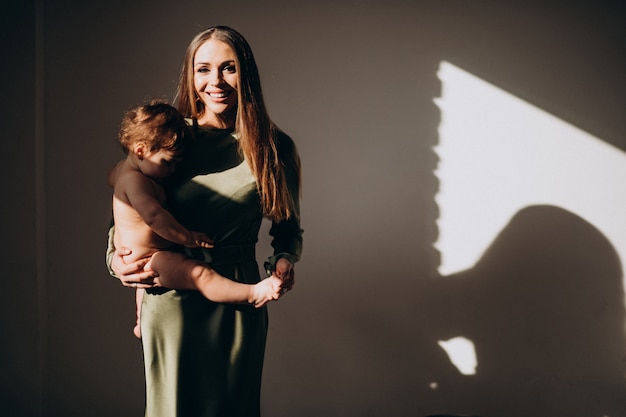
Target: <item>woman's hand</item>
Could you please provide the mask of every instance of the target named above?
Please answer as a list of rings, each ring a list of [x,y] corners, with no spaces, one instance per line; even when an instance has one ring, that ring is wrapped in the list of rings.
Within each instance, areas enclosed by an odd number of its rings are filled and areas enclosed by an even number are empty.
[[[276,263],[275,268],[272,275],[278,278],[282,281],[281,290],[281,294],[291,290],[295,284],[295,271],[292,263],[288,259],[284,258],[280,258]]]
[[[159,276],[156,272],[149,269],[145,270],[144,269],[150,258],[140,260],[127,264],[124,262],[124,256],[130,255],[132,251],[128,248],[121,247],[115,251],[111,260],[111,268],[122,284],[127,287],[140,288],[151,288],[159,285],[158,280],[154,280]]]

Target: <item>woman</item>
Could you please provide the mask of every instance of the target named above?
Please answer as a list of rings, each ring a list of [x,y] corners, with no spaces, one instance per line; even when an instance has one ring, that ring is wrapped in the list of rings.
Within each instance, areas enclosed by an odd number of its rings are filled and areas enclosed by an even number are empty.
[[[188,249],[188,255],[202,259],[221,275],[240,282],[255,283],[260,280],[254,250],[263,215],[273,220],[270,232],[274,254],[265,264],[268,273],[282,279],[282,291],[289,291],[294,284],[294,263],[299,259],[302,247],[302,234],[299,217],[300,162],[293,141],[272,123],[265,109],[257,67],[250,46],[239,33],[229,27],[215,26],[196,35],[187,48],[177,92],[178,109],[187,117],[194,133],[194,139],[167,188],[168,202],[175,217],[187,228],[204,232],[214,240],[215,249]],[[147,289],[142,308],[142,334],[147,388],[146,417],[260,416],[260,387],[267,328],[267,309],[252,306],[213,303],[194,291],[172,290],[154,287],[158,282],[152,271],[143,271],[144,262],[124,264],[121,254],[128,254],[128,248],[119,248],[110,258],[110,266],[125,286]]]

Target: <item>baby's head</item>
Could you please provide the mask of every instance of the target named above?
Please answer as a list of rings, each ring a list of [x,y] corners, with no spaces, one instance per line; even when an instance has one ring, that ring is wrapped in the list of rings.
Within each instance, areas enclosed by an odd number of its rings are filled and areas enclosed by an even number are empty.
[[[182,152],[187,136],[187,126],[183,117],[177,109],[163,101],[155,100],[150,103],[133,107],[124,114],[121,125],[118,138],[120,144],[126,153],[132,150],[133,146],[139,143],[143,143],[151,153],[163,150]]]
[[[155,177],[164,177],[173,171],[174,165],[181,156],[189,136],[188,129],[184,118],[177,109],[163,101],[152,101],[151,103],[133,107],[124,114],[118,136],[118,140],[124,151],[128,154],[135,154],[140,161],[146,160],[144,164],[140,164],[140,168],[145,174]],[[156,167],[148,168],[148,162]],[[155,170],[160,165],[164,167]],[[146,171],[142,165],[146,165]]]

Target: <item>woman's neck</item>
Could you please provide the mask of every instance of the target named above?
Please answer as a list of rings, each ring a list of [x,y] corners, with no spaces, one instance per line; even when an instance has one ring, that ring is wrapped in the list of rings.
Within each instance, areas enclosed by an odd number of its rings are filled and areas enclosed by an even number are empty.
[[[234,115],[219,115],[211,113],[204,113],[199,116],[197,120],[198,125],[206,128],[223,129],[233,129],[235,126],[235,119]]]

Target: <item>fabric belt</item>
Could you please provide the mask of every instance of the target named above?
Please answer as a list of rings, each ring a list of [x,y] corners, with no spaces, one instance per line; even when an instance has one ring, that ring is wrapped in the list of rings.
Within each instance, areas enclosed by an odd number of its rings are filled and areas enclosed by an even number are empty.
[[[212,265],[218,265],[235,264],[248,261],[256,261],[255,250],[256,244],[252,243],[253,244],[247,244],[223,246],[218,246],[210,249],[197,247],[193,248],[185,248],[185,253],[188,255]]]

